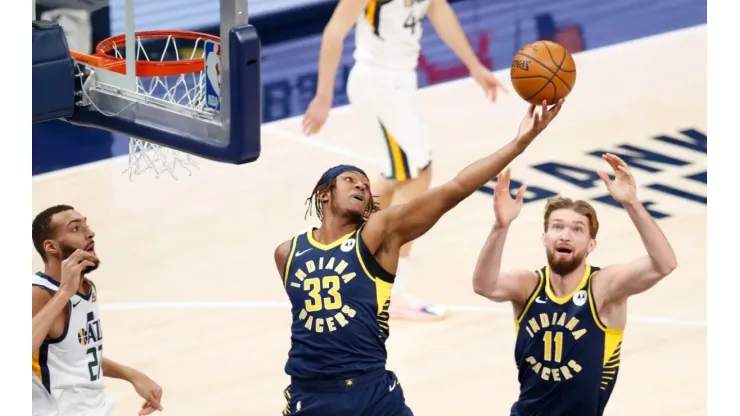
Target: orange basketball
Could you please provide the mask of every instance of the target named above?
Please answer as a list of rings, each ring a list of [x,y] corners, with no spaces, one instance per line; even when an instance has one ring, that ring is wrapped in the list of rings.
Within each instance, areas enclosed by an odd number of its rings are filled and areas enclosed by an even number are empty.
[[[517,93],[528,103],[541,104],[544,99],[549,105],[554,104],[560,99],[569,95],[575,85],[576,77],[576,66],[571,54],[560,44],[550,41],[537,41],[526,45],[517,52],[512,61],[510,75],[513,86]]]

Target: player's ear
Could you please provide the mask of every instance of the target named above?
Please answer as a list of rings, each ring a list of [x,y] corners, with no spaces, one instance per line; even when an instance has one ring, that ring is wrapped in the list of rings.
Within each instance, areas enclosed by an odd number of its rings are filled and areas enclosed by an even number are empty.
[[[328,190],[325,191],[320,193],[318,197],[320,202],[327,202],[329,201],[329,197],[330,191]]]
[[[54,241],[50,240],[45,240],[43,243],[43,248],[46,254],[47,254],[47,258],[50,256],[55,256],[59,254],[59,250],[57,245]]]
[[[542,235],[541,239],[543,247],[546,247],[546,232],[543,232]]]
[[[591,239],[588,244],[587,247],[587,251],[589,254],[594,251],[597,246],[597,242],[595,239]]]

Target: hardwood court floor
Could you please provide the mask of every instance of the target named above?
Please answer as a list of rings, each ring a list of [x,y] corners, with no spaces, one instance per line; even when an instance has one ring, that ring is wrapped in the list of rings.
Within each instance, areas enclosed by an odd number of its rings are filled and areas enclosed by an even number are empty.
[[[169,415],[276,415],[285,405],[281,392],[289,380],[282,371],[289,345],[289,309],[271,256],[277,244],[316,223],[314,217],[304,221],[304,202],[319,175],[331,165],[350,162],[378,172],[373,160],[384,151],[383,144],[364,140],[369,130],[352,110],[336,109],[319,138],[303,139],[298,118],[264,126],[263,155],[256,163],[238,167],[202,162],[198,175],[175,182],[166,178],[131,183],[121,174],[125,161],[118,159],[36,178],[33,183],[34,213],[51,204],[70,203],[90,218],[103,264],[94,275],[102,301],[106,356],[145,371],[164,386],[164,408]],[[706,153],[653,138],[662,135],[689,142],[682,130],[706,131],[706,63],[698,57],[706,54],[706,26],[576,55],[579,81],[559,119],[513,165],[513,178],[539,189],[592,200],[600,215],[601,229],[591,263],[602,266],[644,254],[640,240],[624,211],[593,199],[607,194],[601,182],[589,187],[588,171],[607,167],[591,151],[613,151],[626,144],[653,152],[637,162],[659,170],[634,169],[642,201],[652,201],[651,209],[670,215],[659,221],[678,253],[679,268],[656,288],[630,301],[630,318],[623,343],[622,372],[608,409],[608,415],[698,415],[706,413],[706,205],[684,195],[705,195]],[[506,414],[517,392],[513,347],[514,335],[510,307],[483,300],[472,293],[471,275],[479,249],[492,223],[492,200],[486,193],[476,193],[448,214],[414,246],[411,291],[453,307],[448,320],[429,324],[392,322],[388,365],[398,373],[410,405],[417,415]],[[422,90],[419,99],[431,129],[435,159],[434,184],[443,183],[471,161],[493,151],[512,137],[527,106],[512,93],[493,104],[486,103],[476,85],[468,80]],[[527,203],[510,233],[503,267],[538,267],[546,260],[540,242],[543,200]],[[128,385],[111,379],[108,392],[118,401],[115,415],[132,415],[142,403]],[[666,189],[682,189],[684,198],[666,193]],[[34,253],[34,271],[41,265]],[[658,72],[651,62],[669,70]],[[586,170],[579,173],[564,164]],[[508,83],[506,72],[498,77]]]

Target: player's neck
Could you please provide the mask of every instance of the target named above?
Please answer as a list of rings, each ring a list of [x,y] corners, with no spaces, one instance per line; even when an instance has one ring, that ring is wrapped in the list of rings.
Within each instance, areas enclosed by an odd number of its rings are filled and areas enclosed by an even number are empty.
[[[50,261],[45,264],[44,270],[44,274],[45,274],[53,279],[58,282],[61,282],[61,264],[54,262]]]
[[[356,230],[357,226],[353,223],[347,223],[333,219],[326,219],[322,223],[320,227],[313,231],[313,238],[318,242],[322,244],[329,244]]]
[[[564,296],[572,292],[576,288],[583,278],[587,264],[583,263],[569,273],[562,275],[555,273],[550,268],[550,281],[552,288],[557,296]]]
[[[57,263],[50,262],[45,265],[44,274],[50,277],[57,282],[61,283],[61,265]],[[87,294],[92,289],[87,279],[83,276],[80,280],[78,287],[76,290],[78,293]]]

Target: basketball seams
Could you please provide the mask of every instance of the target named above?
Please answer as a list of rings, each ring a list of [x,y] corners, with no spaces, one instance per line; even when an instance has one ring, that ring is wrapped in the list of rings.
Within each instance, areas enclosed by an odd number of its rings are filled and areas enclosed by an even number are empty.
[[[549,85],[551,81],[548,77],[541,75],[536,75],[534,76],[527,76],[526,78],[534,79],[535,78],[542,78],[548,80],[541,88],[534,93],[528,97],[524,98],[525,101],[528,101],[539,94],[541,92]],[[549,68],[545,67],[542,63],[520,52],[516,54],[530,59],[537,63],[544,68],[551,72]],[[512,77],[512,79],[517,79],[521,77]]]
[[[541,78],[549,80],[551,79],[546,76],[542,75],[529,75],[527,76],[512,76],[511,79],[530,79]]]
[[[558,76],[557,77],[557,73],[553,71],[541,62],[538,60],[527,54],[518,51],[517,55],[520,55],[529,59],[537,63],[544,68],[549,72],[553,74],[553,76],[558,78],[559,79],[565,84],[569,91],[571,89],[570,88],[565,80]],[[554,60],[553,63],[555,63]]]
[[[568,51],[565,51],[562,58],[560,64],[557,64],[557,70],[553,75],[548,82],[553,84],[554,90],[553,97],[551,103],[556,102],[555,98],[557,97],[557,85],[551,81],[556,77],[563,82],[563,83],[570,92],[570,87],[565,83],[563,79],[556,75],[562,68],[562,66],[566,59],[568,55]],[[544,45],[553,63],[555,63],[554,57],[546,42],[539,42]]]

